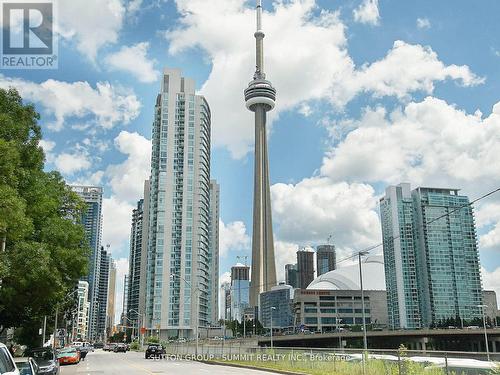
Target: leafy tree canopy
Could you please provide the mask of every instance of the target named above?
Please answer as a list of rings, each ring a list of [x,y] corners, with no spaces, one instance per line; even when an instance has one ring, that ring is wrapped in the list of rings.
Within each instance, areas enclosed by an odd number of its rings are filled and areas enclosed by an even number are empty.
[[[80,222],[85,205],[80,199],[67,185],[58,172],[44,172],[45,155],[40,145],[42,134],[38,124],[39,116],[32,105],[24,104],[17,91],[13,89],[6,90],[0,89],[0,288],[0,331],[8,327],[22,328],[20,337],[27,343],[34,341],[33,334],[45,315],[52,316],[56,306],[62,304],[67,293],[74,288],[77,282],[86,272],[88,253],[84,230]]]

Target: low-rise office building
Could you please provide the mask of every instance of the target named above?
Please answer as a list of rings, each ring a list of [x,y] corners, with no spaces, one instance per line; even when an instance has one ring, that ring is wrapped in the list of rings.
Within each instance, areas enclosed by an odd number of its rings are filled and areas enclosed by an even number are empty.
[[[359,266],[355,264],[350,266],[340,268],[323,274],[318,277],[305,289],[296,290],[294,298],[294,327],[302,327],[314,331],[328,332],[345,325],[361,325],[363,314],[359,273]],[[365,315],[366,323],[382,327],[386,327],[388,323],[387,296],[383,274],[384,266],[382,257],[373,256],[363,259],[362,265],[364,285],[365,309]]]
[[[260,321],[264,328],[271,328],[280,330],[294,328],[294,318],[292,309],[294,296],[294,290],[290,285],[281,284],[274,287],[269,291],[260,294]]]

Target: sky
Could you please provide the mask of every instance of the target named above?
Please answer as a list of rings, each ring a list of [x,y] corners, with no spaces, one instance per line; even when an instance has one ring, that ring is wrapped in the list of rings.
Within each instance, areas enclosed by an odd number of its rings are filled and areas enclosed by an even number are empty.
[[[264,0],[265,70],[278,92],[276,109],[270,113],[269,144],[272,201],[278,278],[284,279],[284,264],[294,262],[296,249],[325,243],[331,235],[341,258],[382,241],[378,203],[387,185],[409,182],[413,187],[424,186],[458,188],[472,200],[500,186],[500,46],[499,1],[483,0],[480,7],[465,0],[434,1],[430,0]],[[110,248],[118,266],[117,317],[121,312],[123,277],[128,269],[129,239],[132,210],[142,196],[143,182],[150,174],[150,144],[154,105],[163,67],[181,67],[185,76],[196,79],[198,92],[206,97],[212,109],[212,175],[221,186],[220,252],[221,280],[227,280],[229,268],[245,255],[250,259],[253,181],[253,114],[246,110],[242,93],[254,74],[254,0],[59,0],[56,24],[59,38],[58,70],[1,70],[0,87],[15,86],[26,101],[33,102],[40,113],[48,170],[59,170],[69,183],[99,185],[105,187],[103,240]],[[475,204],[475,209],[484,287],[500,292],[500,192]]]

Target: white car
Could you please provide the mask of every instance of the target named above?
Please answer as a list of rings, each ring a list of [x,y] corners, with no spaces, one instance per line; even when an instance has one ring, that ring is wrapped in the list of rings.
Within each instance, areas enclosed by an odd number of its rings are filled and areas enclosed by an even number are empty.
[[[19,369],[17,367],[15,363],[13,358],[8,349],[4,344],[0,343],[0,375],[20,375]]]

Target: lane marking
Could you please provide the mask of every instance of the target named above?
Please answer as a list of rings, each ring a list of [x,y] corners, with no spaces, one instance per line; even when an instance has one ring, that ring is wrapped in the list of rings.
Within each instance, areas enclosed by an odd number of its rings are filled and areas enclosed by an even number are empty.
[[[135,368],[146,372],[151,375],[153,375],[155,374],[151,371],[141,366],[137,365],[130,361],[126,359],[123,360],[129,364],[129,366],[130,366]]]

